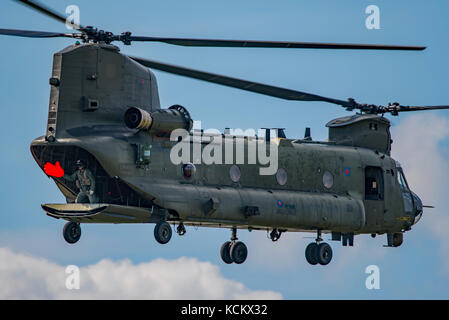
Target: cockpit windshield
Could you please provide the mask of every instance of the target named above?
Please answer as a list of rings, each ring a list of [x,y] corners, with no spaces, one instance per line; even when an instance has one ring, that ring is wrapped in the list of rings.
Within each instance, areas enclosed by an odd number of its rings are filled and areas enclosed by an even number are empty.
[[[404,210],[407,212],[412,212],[414,207],[414,203],[412,194],[409,188],[402,169],[398,162],[397,165],[397,176],[398,182],[402,191],[402,193],[404,204]]]
[[[403,191],[410,191],[407,181],[405,178],[405,176],[402,168],[399,163],[396,163],[397,171],[397,179],[400,186]]]
[[[420,219],[422,215],[423,211],[423,207],[421,199],[417,195],[411,191],[409,187],[402,168],[398,162],[396,162],[397,175],[397,179],[401,189],[404,203],[404,210],[407,214],[409,212],[414,214],[414,219],[412,224],[416,224]]]
[[[405,190],[409,190],[407,183],[405,179],[404,172],[403,174],[402,168],[398,168],[398,172],[397,177],[399,184],[401,188],[401,189]]]

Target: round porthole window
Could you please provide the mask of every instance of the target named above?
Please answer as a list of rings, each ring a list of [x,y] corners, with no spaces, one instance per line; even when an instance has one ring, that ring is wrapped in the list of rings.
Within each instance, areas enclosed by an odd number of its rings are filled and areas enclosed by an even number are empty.
[[[325,171],[323,175],[323,185],[328,189],[330,189],[333,185],[334,181],[333,176],[329,171]]]
[[[279,168],[276,173],[276,179],[279,185],[285,185],[287,182],[287,173],[284,169],[280,168]]]
[[[232,165],[229,170],[230,179],[234,182],[239,182],[241,175],[240,168],[236,165]]]
[[[182,168],[183,175],[186,179],[190,179],[195,173],[196,172],[196,168],[193,164],[189,163],[185,164],[184,164]]]

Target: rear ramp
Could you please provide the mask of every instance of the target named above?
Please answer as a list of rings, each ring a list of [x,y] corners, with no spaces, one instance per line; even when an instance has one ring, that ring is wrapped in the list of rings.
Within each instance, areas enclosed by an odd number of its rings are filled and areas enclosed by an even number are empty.
[[[50,216],[59,219],[63,219],[83,223],[152,223],[160,221],[160,215],[153,215],[151,209],[147,208],[109,204],[90,204],[74,203],[72,204],[43,204],[41,205],[44,211]]]

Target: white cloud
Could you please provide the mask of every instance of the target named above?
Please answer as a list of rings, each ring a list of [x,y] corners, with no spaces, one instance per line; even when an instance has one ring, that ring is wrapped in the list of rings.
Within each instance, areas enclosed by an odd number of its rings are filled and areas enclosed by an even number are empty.
[[[411,189],[419,195],[425,205],[434,205],[436,209],[424,209],[423,219],[418,224],[423,224],[432,235],[436,236],[441,244],[441,253],[445,261],[445,265],[443,269],[449,267],[449,244],[447,240],[447,232],[449,228],[449,209],[447,211],[449,183],[449,162],[447,158],[447,143],[449,139],[449,118],[428,114],[417,114],[407,117],[391,130],[395,141],[392,147],[392,153],[394,158],[400,161],[404,168],[405,174]]]
[[[130,260],[113,261],[105,259],[95,264],[80,268],[80,290],[68,290],[65,285],[66,279],[65,267],[44,259],[13,252],[7,248],[0,248],[0,299],[282,299],[281,293],[272,291],[250,290],[241,283],[224,277],[220,272],[219,267],[208,262],[203,262],[196,259],[183,257],[175,260],[158,259],[134,265]]]

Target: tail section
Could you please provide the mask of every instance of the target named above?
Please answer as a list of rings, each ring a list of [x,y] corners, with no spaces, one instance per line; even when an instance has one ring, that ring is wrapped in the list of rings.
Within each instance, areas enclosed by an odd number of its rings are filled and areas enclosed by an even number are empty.
[[[123,126],[123,116],[128,107],[137,107],[149,112],[160,109],[160,105],[156,79],[152,72],[126,56],[119,53],[118,47],[112,45],[98,44],[75,44],[64,49],[54,55],[52,75],[50,82],[51,87],[46,138],[50,143],[59,138],[86,134],[90,130],[99,129],[113,125]]]

